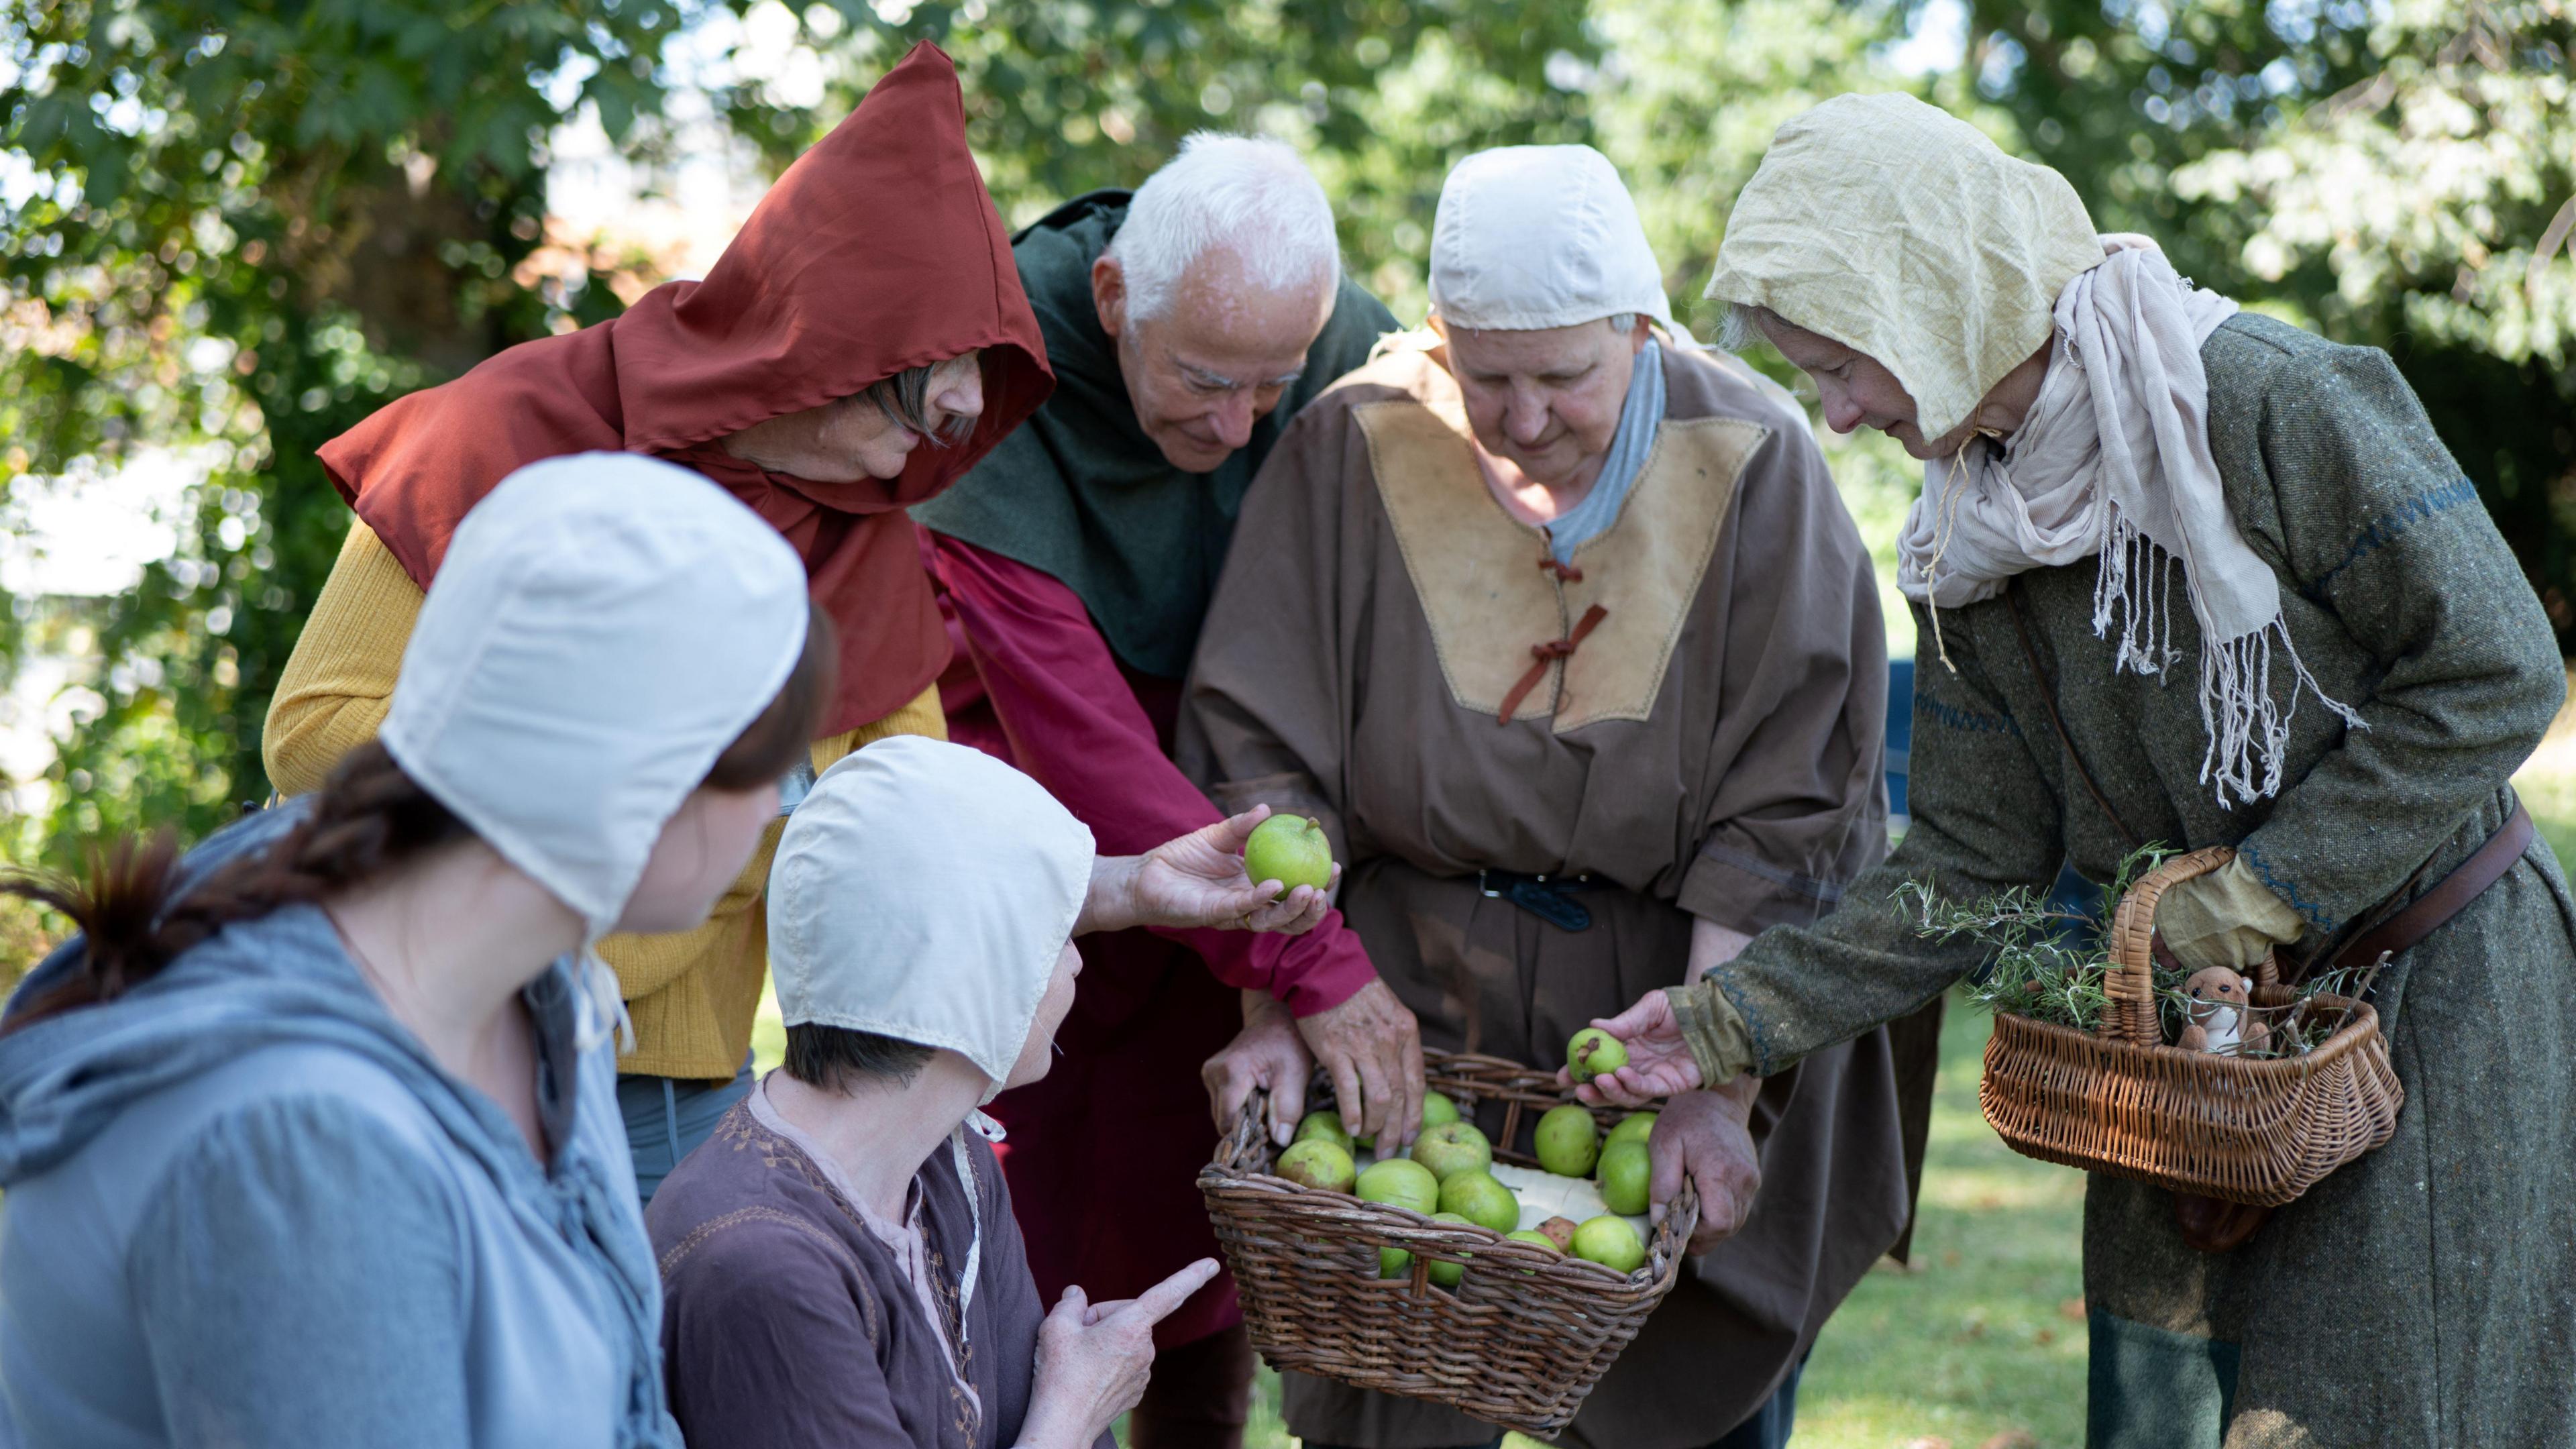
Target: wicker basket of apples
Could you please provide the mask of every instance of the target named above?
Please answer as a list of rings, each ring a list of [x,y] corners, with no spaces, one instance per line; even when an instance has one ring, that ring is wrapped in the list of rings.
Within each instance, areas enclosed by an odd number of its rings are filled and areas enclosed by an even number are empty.
[[[1199,1179],[1219,1241],[1235,1277],[1253,1346],[1276,1368],[1326,1376],[1358,1386],[1445,1404],[1496,1425],[1554,1438],[1678,1278],[1697,1206],[1687,1184],[1659,1222],[1647,1224],[1646,1136],[1654,1117],[1573,1103],[1548,1073],[1489,1056],[1426,1051],[1429,1088],[1421,1133],[1409,1156],[1373,1162],[1333,1112],[1310,1112],[1284,1150],[1267,1134],[1267,1094],[1253,1094]],[[1308,1100],[1329,1100],[1330,1088],[1319,1076]]]

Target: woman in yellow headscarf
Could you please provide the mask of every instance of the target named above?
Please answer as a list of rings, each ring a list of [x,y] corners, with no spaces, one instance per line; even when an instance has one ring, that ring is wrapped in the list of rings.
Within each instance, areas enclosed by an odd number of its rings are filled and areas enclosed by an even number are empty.
[[[1888,902],[1905,881],[1928,881],[1956,901],[2050,883],[2064,861],[2099,881],[2142,842],[2236,848],[2233,864],[2170,891],[2156,924],[2185,967],[2243,970],[2276,951],[2286,980],[2395,947],[2371,994],[2407,1096],[2393,1139],[2270,1216],[2099,1175],[2088,1181],[2085,1264],[2095,1448],[2576,1443],[2566,1353],[2576,1338],[2576,1073],[2576,953],[2567,883],[2507,783],[2557,711],[2565,684],[2551,629],[2513,557],[2386,354],[2332,344],[2190,285],[2146,238],[2099,236],[2071,186],[1920,101],[1840,97],[1786,124],[1732,214],[1710,294],[1810,375],[1832,426],[1880,428],[1928,465],[1925,492],[1905,530],[1900,580],[1931,658],[1918,670],[1908,837],[1817,926],[1775,928],[1697,985],[1651,995],[1611,1023],[1634,1057],[1602,1094],[1615,1100],[1767,1073],[1913,1009],[1981,965],[1976,945],[1925,940]]]

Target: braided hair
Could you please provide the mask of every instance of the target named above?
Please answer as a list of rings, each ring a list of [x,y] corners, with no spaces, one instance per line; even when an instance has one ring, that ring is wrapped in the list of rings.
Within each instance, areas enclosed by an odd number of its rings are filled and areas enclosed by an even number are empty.
[[[380,741],[370,740],[344,756],[318,792],[306,817],[268,847],[228,861],[192,888],[182,890],[182,855],[175,833],[165,828],[144,839],[128,835],[90,849],[84,878],[23,871],[0,876],[0,891],[55,910],[71,920],[82,937],[83,956],[68,979],[25,1004],[0,1029],[1,1036],[56,1014],[117,999],[229,925],[260,918],[289,905],[313,903],[393,873],[433,852],[474,838],[470,827],[406,774]],[[811,605],[803,653],[776,697],[717,758],[702,784],[737,793],[780,778],[802,757],[833,693],[836,655],[829,618]]]

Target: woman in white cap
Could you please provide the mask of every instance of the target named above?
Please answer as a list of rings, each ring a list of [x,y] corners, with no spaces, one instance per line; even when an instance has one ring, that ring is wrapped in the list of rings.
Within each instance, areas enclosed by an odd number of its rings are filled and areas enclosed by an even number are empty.
[[[676,1446],[655,1349],[660,1296],[613,1089],[617,991],[590,948],[610,930],[677,931],[698,922],[748,859],[832,692],[832,648],[793,550],[753,512],[687,470],[627,455],[582,455],[523,467],[467,516],[423,606],[379,740],[356,749],[320,790],[226,830],[181,860],[165,842],[115,846],[87,884],[14,882],[83,929],[23,982],[0,1023],[0,1374],[16,1442],[28,1445]]]
[[[664,1350],[674,1411],[694,1449],[915,1445],[920,1449],[1116,1449],[1107,1428],[1142,1395],[1154,1354],[1152,1327],[1218,1271],[1203,1258],[1129,1302],[1090,1304],[1076,1286],[1049,1312],[1037,1294],[994,1147],[1002,1131],[978,1109],[1002,1091],[1044,1077],[1083,962],[1071,939],[1083,929],[1118,926],[1091,906],[1095,860],[1091,832],[1030,778],[972,748],[904,736],[867,746],[826,770],[786,827],[770,879],[769,958],[787,1037],[786,1057],[670,1176],[647,1211],[665,1280]],[[1118,1162],[1094,1167],[1114,1181]]]
[[[1936,995],[1982,963],[1975,943],[1925,940],[1887,902],[1910,879],[1963,901],[2050,883],[2065,863],[2101,882],[2142,842],[2236,848],[2232,863],[2167,892],[2155,918],[2164,948],[2187,970],[2249,971],[2270,952],[2287,980],[2391,957],[2370,991],[2407,1097],[2392,1140],[2271,1215],[2099,1174],[2086,1187],[2085,1278],[2094,1449],[2576,1444],[2567,1347],[2576,1340],[2576,1075],[2569,890],[2508,782],[2560,706],[2565,676],[2548,621],[2509,549],[2386,354],[2332,344],[2189,284],[2145,238],[2101,235],[2062,176],[2005,155],[1976,128],[1907,97],[1831,100],[1787,124],[1734,208],[1710,290],[1813,378],[1829,423],[1879,428],[1927,463],[1925,493],[1905,531],[1900,576],[1927,656],[1917,674],[1908,838],[1818,926],[1769,932],[1696,988],[1650,996],[1613,1024],[1632,1052],[1609,1097],[1771,1072]]]
[[[1802,415],[1735,361],[1697,349],[1672,324],[1659,268],[1615,169],[1587,147],[1515,147],[1470,155],[1448,177],[1434,222],[1431,331],[1398,341],[1298,414],[1247,495],[1231,551],[1196,656],[1178,758],[1222,806],[1268,805],[1322,818],[1351,867],[1339,904],[1382,976],[1419,1019],[1425,1045],[1553,1065],[1587,1020],[1723,959],[1765,925],[1813,920],[1884,847],[1884,639],[1869,559]],[[1906,1225],[1908,1199],[1890,1041],[1877,1030],[1752,1090],[1675,1098],[1650,1141],[1662,1201],[1690,1174],[1701,1200],[1700,1257],[1563,1434],[1569,1446],[1778,1446],[1788,1434],[1798,1365],[1831,1311]],[[1448,1409],[1292,1374],[1284,1385],[1288,1427],[1311,1444],[1407,1449],[1485,1444],[1497,1431]],[[1228,1053],[1239,1062],[1295,1049],[1276,1024],[1252,1029]],[[1253,1073],[1211,1064],[1227,1119]],[[1745,1211],[1756,1172],[1774,1209]]]

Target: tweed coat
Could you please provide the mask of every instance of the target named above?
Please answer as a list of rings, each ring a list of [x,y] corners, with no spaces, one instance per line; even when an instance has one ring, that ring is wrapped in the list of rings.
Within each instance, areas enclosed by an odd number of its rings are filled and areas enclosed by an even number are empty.
[[[2187,848],[2230,844],[2309,924],[2302,944],[2337,941],[2394,891],[2428,888],[2482,843],[2515,808],[2508,779],[2549,725],[2566,687],[2550,628],[2515,560],[2393,365],[2382,352],[2334,345],[2272,320],[2240,314],[2205,343],[2212,444],[2238,528],[2281,579],[2285,624],[2320,687],[2358,709],[2367,729],[2350,729],[2310,697],[2295,711],[2283,787],[2275,797],[2226,810],[2198,776],[2206,744],[2196,690],[2198,632],[2175,590],[2176,665],[2160,679],[2120,672],[2091,622],[2096,567],[2089,562],[2018,577],[2039,670],[2017,641],[2009,597],[1941,613],[1946,669],[1920,605],[1910,832],[1890,859],[1855,882],[1835,916],[1767,933],[1710,979],[1743,1017],[1763,1074],[1915,1007],[1980,965],[1975,947],[1922,940],[1888,902],[1900,882],[1929,878],[1953,899],[2050,882],[2065,858],[2090,879],[2106,880],[2127,846],[2067,760],[2049,706],[2112,806],[2141,837]],[[2383,972],[2373,994],[2407,1098],[2393,1141],[2278,1212],[2243,1248],[2207,1256],[2183,1244],[2166,1191],[2097,1175],[2088,1184],[2084,1231],[2094,1449],[2576,1444],[2576,910],[2550,847],[2537,839],[2497,884]]]

